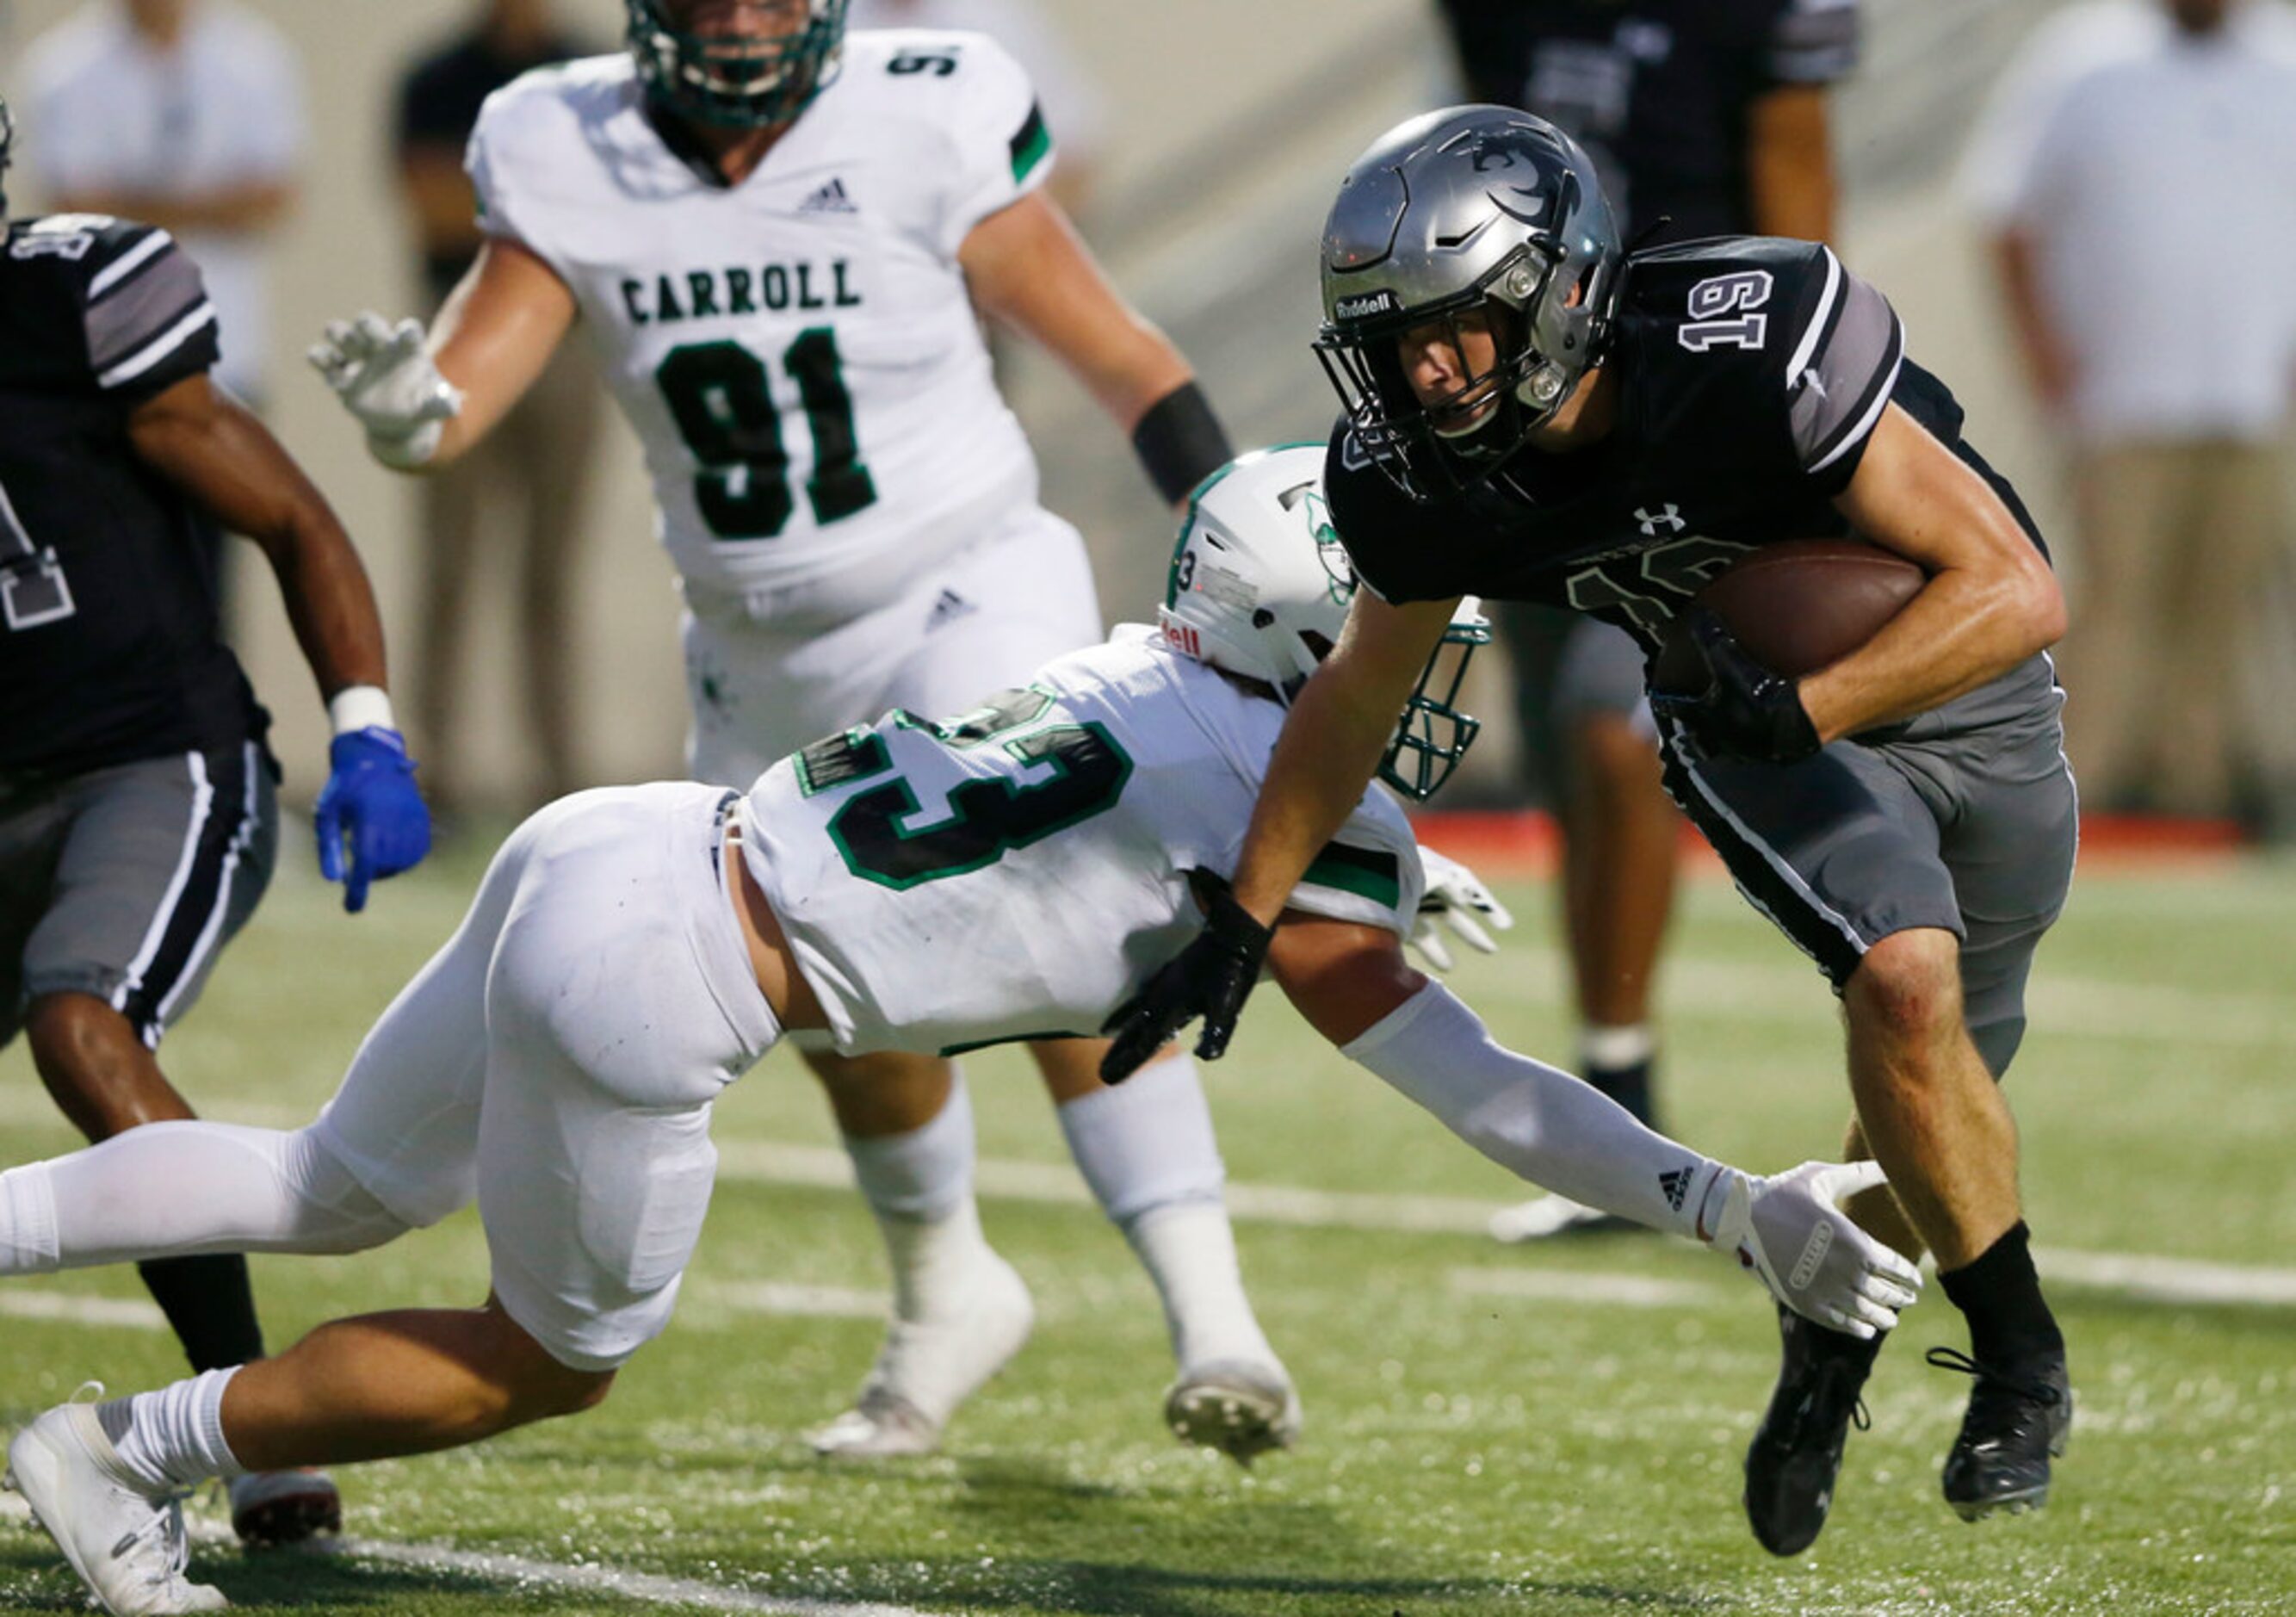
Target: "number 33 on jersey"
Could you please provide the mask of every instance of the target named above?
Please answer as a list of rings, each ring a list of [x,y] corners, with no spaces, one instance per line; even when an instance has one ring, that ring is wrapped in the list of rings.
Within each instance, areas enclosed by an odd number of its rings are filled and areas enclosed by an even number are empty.
[[[668,548],[686,579],[737,593],[767,590],[896,557],[906,572],[978,536],[984,520],[1036,497],[1036,468],[1020,427],[997,394],[956,256],[972,226],[1040,184],[1050,169],[1050,143],[1023,72],[997,45],[981,36],[894,31],[849,35],[841,70],[743,182],[732,186],[679,149],[676,133],[652,119],[626,53],[530,72],[488,100],[467,154],[485,228],[539,255],[572,291],[618,398],[643,439]]]

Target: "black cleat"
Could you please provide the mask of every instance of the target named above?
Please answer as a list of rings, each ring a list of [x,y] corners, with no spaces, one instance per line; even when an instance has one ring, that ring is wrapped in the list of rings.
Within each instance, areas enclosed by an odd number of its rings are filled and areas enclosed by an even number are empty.
[[[1871,1424],[1859,1395],[1880,1348],[1881,1337],[1865,1341],[1817,1326],[1780,1305],[1783,1363],[1773,1397],[1746,1456],[1743,1503],[1753,1534],[1765,1548],[1780,1556],[1796,1555],[1814,1542],[1824,1526],[1850,1424],[1864,1431]]]
[[[1994,1368],[1950,1348],[1935,1348],[1925,1356],[1931,1366],[1972,1375],[1976,1382],[1961,1430],[1944,1465],[1942,1490],[1947,1500],[1965,1521],[1976,1522],[2000,1510],[2014,1514],[2042,1507],[2047,1500],[2053,1458],[2065,1452],[2073,1416],[2073,1400],[2062,1352],[2007,1368]]]

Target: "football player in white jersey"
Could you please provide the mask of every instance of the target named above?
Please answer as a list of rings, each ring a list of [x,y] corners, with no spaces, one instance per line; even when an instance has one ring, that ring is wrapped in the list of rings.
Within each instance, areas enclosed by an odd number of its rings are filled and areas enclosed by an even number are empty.
[[[686,783],[578,792],[531,817],[498,852],[460,930],[382,1015],[319,1119],[292,1133],[205,1122],[150,1124],[86,1152],[0,1174],[0,1275],[212,1251],[350,1252],[434,1221],[477,1196],[492,1258],[491,1294],[477,1310],[402,1310],[330,1323],[279,1357],[106,1403],[60,1405],[28,1424],[8,1450],[13,1482],[96,1594],[115,1611],[207,1610],[222,1597],[186,1580],[177,1494],[211,1475],[438,1450],[597,1403],[624,1361],[667,1325],[712,1187],[712,1102],[782,1036],[813,1029],[849,1053],[935,1050],[1095,1027],[1225,892],[1292,692],[1341,633],[1355,584],[1317,495],[1321,446],[1247,457],[1204,492],[1176,551],[1160,631],[1129,626],[965,713],[935,722],[899,710],[820,741],[769,768],[747,794]],[[1838,1197],[1880,1181],[1873,1163],[1753,1178],[1650,1131],[1595,1088],[1496,1045],[1468,1006],[1407,965],[1398,945],[1419,918],[1423,876],[1408,823],[1375,784],[1296,889],[1267,962],[1311,1025],[1496,1161],[1587,1204],[1702,1241],[1751,1268],[1784,1304],[1854,1334],[1888,1328],[1916,1293],[1918,1272],[1839,1212]],[[1405,737],[1464,740],[1448,709],[1419,694]]]
[[[414,470],[448,463],[499,420],[578,319],[647,455],[666,546],[682,577],[694,778],[740,788],[798,745],[895,706],[943,714],[1101,635],[1086,554],[1074,529],[1040,507],[1032,452],[994,384],[976,310],[1016,328],[1062,359],[1133,440],[1157,486],[1176,504],[1230,451],[1182,356],[1111,288],[1041,186],[1054,160],[1025,74],[988,37],[924,31],[844,32],[844,0],[630,0],[627,51],[528,74],[488,102],[468,153],[488,242],[431,332],[372,316],[334,328],[315,356],[386,464]],[[857,1405],[818,1435],[823,1451],[866,1456],[930,1449],[955,1406],[1021,1347],[1033,1315],[1026,1287],[985,1243],[972,1203],[972,1116],[955,1067],[927,1054],[847,1057],[809,1039],[804,1054],[824,1079],[895,1270],[894,1324]],[[1119,1096],[1097,1079],[1099,1045],[1067,1040],[1032,1047],[1083,1175],[1157,1283],[1179,1363],[1165,1416],[1182,1436],[1232,1448],[1239,1434],[1219,1412],[1243,1399],[1273,1422],[1289,1402],[1289,1380],[1245,1298],[1222,1201],[1223,1171],[1193,1058],[1176,1049]]]

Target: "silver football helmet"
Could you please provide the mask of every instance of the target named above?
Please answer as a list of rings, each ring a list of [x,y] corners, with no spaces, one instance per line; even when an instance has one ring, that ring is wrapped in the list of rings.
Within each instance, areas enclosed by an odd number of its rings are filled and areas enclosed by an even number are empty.
[[[1569,135],[1536,115],[1496,106],[1464,106],[1426,114],[1401,124],[1374,143],[1349,171],[1327,219],[1322,243],[1323,326],[1314,345],[1363,448],[1406,494],[1424,501],[1444,480],[1462,488],[1487,480],[1564,401],[1607,346],[1625,252],[1592,160]],[[1458,319],[1472,311],[1487,320],[1497,350],[1492,365],[1441,398],[1423,402],[1406,379],[1398,344],[1406,332],[1443,324],[1456,352],[1466,354]]]
[[[627,41],[646,93],[675,111],[701,122],[735,127],[764,127],[792,120],[836,75],[844,37],[848,0],[734,0],[738,7],[788,15],[791,30],[775,37],[756,39],[736,30],[704,33],[688,25],[698,7],[693,0],[626,0]]]
[[[1338,641],[1357,588],[1357,575],[1330,518],[1321,486],[1324,444],[1288,444],[1244,455],[1210,476],[1193,494],[1172,558],[1158,623],[1173,648],[1234,675],[1261,682],[1286,705]],[[1456,709],[1461,682],[1475,646],[1489,643],[1491,628],[1472,597],[1462,603],[1408,700],[1381,765],[1380,777],[1414,800],[1424,800],[1447,781],[1480,728],[1479,721]]]

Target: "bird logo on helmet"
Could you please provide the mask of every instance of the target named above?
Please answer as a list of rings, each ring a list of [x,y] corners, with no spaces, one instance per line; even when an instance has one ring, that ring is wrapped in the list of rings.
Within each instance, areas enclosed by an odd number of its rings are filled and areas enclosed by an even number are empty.
[[[1337,643],[1358,587],[1357,577],[1332,521],[1320,480],[1325,447],[1320,444],[1289,444],[1245,455],[1215,472],[1194,490],[1175,548],[1159,621],[1168,644],[1185,654],[1260,685],[1286,705]],[[1406,704],[1381,764],[1380,777],[1404,794],[1423,802],[1448,779],[1480,730],[1480,721],[1456,708],[1468,661],[1491,634],[1477,601],[1464,600]]]
[[[625,0],[627,21],[627,42],[648,95],[678,114],[706,124],[741,128],[763,128],[787,123],[796,118],[835,77],[844,37],[848,0]]]
[[[1347,174],[1326,221],[1321,252],[1324,319],[1314,346],[1364,452],[1410,497],[1426,502],[1444,488],[1468,488],[1488,480],[1554,415],[1607,349],[1625,250],[1590,157],[1562,130],[1530,113],[1494,106],[1465,106],[1411,119],[1373,143]],[[1495,358],[1444,398],[1422,401],[1406,376],[1399,346],[1406,334],[1431,331],[1464,356],[1463,319],[1488,328]]]

